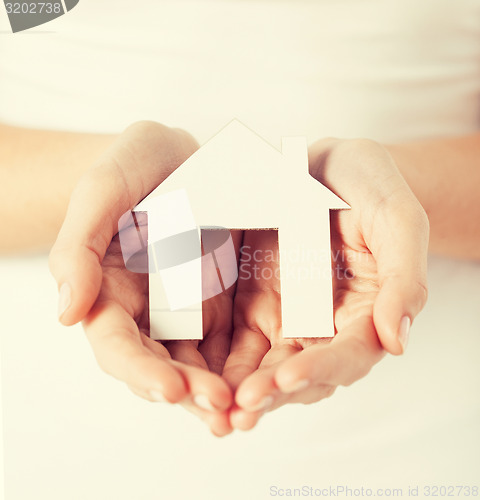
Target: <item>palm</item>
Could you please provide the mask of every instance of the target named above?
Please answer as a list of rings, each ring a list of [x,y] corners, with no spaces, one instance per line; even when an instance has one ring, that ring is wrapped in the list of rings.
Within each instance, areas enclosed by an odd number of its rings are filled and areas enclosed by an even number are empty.
[[[103,279],[100,293],[94,308],[101,308],[104,303],[115,309],[115,319],[110,317],[110,332],[117,335],[120,341],[127,331],[130,352],[133,344],[137,351],[129,361],[133,363],[138,359],[137,367],[132,365],[132,370],[143,371],[146,379],[144,362],[146,358],[163,364],[152,364],[152,369],[158,369],[167,363],[186,383],[188,393],[182,398],[172,398],[177,399],[189,410],[206,420],[214,432],[222,434],[230,430],[226,414],[218,414],[199,408],[199,402],[194,403],[192,399],[197,394],[203,394],[215,408],[228,408],[231,403],[231,391],[219,375],[229,352],[232,332],[232,314],[233,288],[204,302],[203,306],[204,324],[204,337],[202,341],[154,341],[148,335],[148,274],[126,270],[118,234],[112,241],[102,262]],[[141,397],[152,399],[142,384],[142,373],[137,375],[138,384],[129,384],[130,389]],[[90,329],[89,339],[97,353],[102,342],[97,329]],[[168,369],[163,380],[165,391],[171,395],[174,389],[167,387],[176,381]],[[138,352],[142,352],[144,361],[140,362]],[[116,375],[114,371],[105,367],[106,371]],[[205,405],[205,398],[199,401]],[[112,326],[112,319],[117,323]]]
[[[254,277],[251,269],[244,269],[245,273],[240,272],[234,304],[234,331],[231,350],[223,375],[234,389],[238,389],[236,400],[243,408],[233,408],[231,416],[234,425],[246,429],[253,426],[269,404],[268,409],[273,409],[288,402],[315,402],[333,393],[340,377],[340,383],[349,383],[365,374],[372,365],[382,357],[382,351],[373,324],[372,314],[374,301],[378,291],[375,260],[367,249],[362,237],[356,228],[354,211],[332,212],[332,244],[334,285],[334,314],[335,328],[338,335],[333,342],[322,338],[321,325],[318,325],[318,338],[306,339],[284,339],[282,335],[280,283],[275,272],[278,268],[278,259],[256,262],[260,268]],[[361,359],[351,359],[357,366],[341,380],[342,374],[326,373],[324,379],[318,377],[315,383],[308,387],[296,387],[293,393],[285,394],[279,389],[276,378],[278,368],[290,361],[293,373],[299,371],[301,360],[296,354],[303,352],[323,354],[326,360],[330,360],[330,371],[338,369],[331,355],[349,357],[356,344],[360,342],[367,354]],[[271,231],[253,231],[245,234],[244,247],[257,250],[257,255],[278,254],[277,232]]]
[[[128,321],[136,343],[151,356],[168,363],[189,380],[190,393],[182,402],[186,408],[208,421],[209,425],[219,433],[228,431],[227,412],[214,413],[200,409],[191,401],[196,385],[205,393],[214,386],[218,392],[221,373],[234,394],[238,389],[240,400],[250,411],[246,412],[235,406],[231,412],[230,418],[246,428],[253,426],[263,412],[260,404],[267,398],[273,398],[272,409],[288,402],[314,402],[333,393],[336,385],[330,380],[296,391],[294,395],[282,393],[277,386],[275,376],[277,368],[300,352],[311,350],[313,346],[327,347],[330,339],[323,339],[321,329],[315,339],[284,339],[282,335],[280,284],[278,277],[278,244],[276,231],[250,231],[243,234],[242,251],[270,257],[257,259],[255,272],[240,256],[238,285],[203,302],[204,334],[202,341],[154,341],[148,337],[148,275],[128,271],[125,267],[118,236],[113,239],[103,261],[103,283],[98,302],[109,301],[122,311],[123,321]],[[341,339],[365,342],[373,355],[365,363],[378,360],[381,352],[375,330],[372,326],[372,307],[378,291],[375,260],[367,250],[361,234],[356,230],[352,214],[348,212],[332,213],[332,242],[334,285],[334,307],[336,332],[341,333],[332,344]],[[240,246],[242,233],[233,234],[236,248]],[[148,394],[134,386],[129,386],[135,393],[148,398]],[[362,360],[357,360],[360,370],[364,370]]]

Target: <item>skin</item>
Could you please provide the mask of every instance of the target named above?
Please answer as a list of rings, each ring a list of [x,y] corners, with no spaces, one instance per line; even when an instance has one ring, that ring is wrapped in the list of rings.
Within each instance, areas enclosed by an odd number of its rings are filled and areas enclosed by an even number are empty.
[[[477,187],[480,186],[480,133],[466,136],[393,145],[387,147],[402,174],[425,209],[430,221],[430,250],[438,254],[452,256],[456,258],[480,259],[480,206]]]
[[[351,278],[335,281],[335,322],[338,334],[333,341],[283,339],[281,333],[279,280],[246,279],[241,273],[236,287],[204,302],[205,329],[203,341],[156,342],[147,337],[147,276],[125,270],[116,232],[118,218],[173,170],[197,145],[186,143],[178,131],[153,132],[134,127],[115,143],[107,158],[115,159],[103,164],[83,179],[74,194],[65,221],[51,255],[51,268],[59,283],[68,283],[72,292],[71,302],[61,316],[62,323],[71,324],[82,318],[85,330],[100,365],[106,372],[123,381],[138,395],[152,401],[162,400],[181,404],[204,420],[216,436],[226,435],[236,428],[251,429],[265,411],[292,402],[310,403],[331,395],[337,385],[347,385],[366,374],[387,350],[395,354],[403,352],[404,346],[398,336],[399,323],[404,316],[414,319],[426,300],[426,260],[428,241],[428,223],[425,213],[396,167],[388,152],[374,143],[346,143],[334,140],[320,145],[321,154],[312,149],[312,176],[324,180],[331,162],[342,164],[354,154],[358,179],[351,190],[345,189],[342,194],[353,209],[332,214],[332,249],[344,252],[350,268]],[[233,235],[236,246],[276,254],[278,247],[275,231],[237,233]],[[162,165],[151,165],[152,152],[170,146],[177,139],[178,152],[160,155]],[[331,183],[345,184],[352,175],[351,166],[341,170],[335,167]],[[83,293],[84,302],[75,299],[73,292],[86,285],[87,258],[90,266],[91,288]],[[100,190],[103,206],[95,204],[85,211],[93,190]],[[279,262],[276,258],[259,264],[263,267],[270,266],[273,277]],[[110,185],[107,192],[105,179],[116,178],[121,185]],[[125,192],[127,185],[129,194],[118,201],[118,191]],[[298,383],[307,380],[308,386],[298,390]],[[142,179],[146,179],[154,186],[145,188]],[[369,188],[370,198],[359,196]],[[145,169],[147,175],[139,177],[139,170]],[[75,236],[83,236],[83,240],[71,241]],[[335,262],[345,268],[345,261]]]
[[[352,210],[331,212],[331,226],[334,266],[349,272],[334,272],[334,318],[336,334],[333,340],[320,339],[283,339],[281,333],[279,281],[274,278],[266,280],[258,279],[239,280],[234,305],[235,330],[233,335],[231,353],[225,365],[224,375],[235,389],[235,406],[229,414],[233,427],[245,430],[253,428],[264,413],[289,403],[312,403],[331,396],[338,385],[349,385],[366,374],[386,353],[401,354],[408,340],[399,338],[399,323],[406,315],[411,321],[424,306],[427,297],[426,272],[426,259],[428,243],[428,221],[422,208],[401,176],[387,151],[371,142],[349,143],[338,141],[324,141],[311,148],[311,175],[325,182],[328,177],[331,190],[338,192],[337,186],[343,186],[342,194]],[[244,237],[250,246],[264,251],[278,246],[275,232],[251,232]],[[272,269],[265,276],[277,276],[278,260],[259,264]],[[362,196],[368,186],[370,197]],[[335,170],[331,175],[328,171],[333,163]]]
[[[0,200],[0,215],[2,219],[2,237],[0,241],[0,253],[4,254],[48,251],[54,242],[64,219],[69,200],[74,188],[87,169],[97,162],[115,140],[115,136],[99,134],[86,134],[28,129],[0,124],[0,186],[7,187],[2,189]]]
[[[204,303],[205,332],[203,341],[155,342],[148,338],[146,276],[125,270],[116,234],[118,220],[196,150],[198,145],[189,134],[151,122],[138,122],[118,137],[31,131],[3,126],[0,130],[0,138],[9,137],[11,146],[0,151],[0,175],[16,186],[15,172],[41,171],[47,164],[51,171],[68,171],[63,165],[72,165],[72,178],[50,177],[46,201],[35,196],[42,179],[38,176],[36,186],[26,185],[33,199],[6,229],[10,242],[2,245],[5,251],[43,248],[57,231],[70,200],[66,216],[50,256],[50,266],[61,292],[60,322],[68,326],[81,320],[100,366],[147,400],[178,403],[204,420],[214,434],[222,437],[236,428],[251,429],[265,412],[293,402],[310,403],[330,396],[338,385],[348,385],[365,375],[386,353],[401,354],[408,340],[400,335],[402,318],[413,320],[426,301],[426,261],[429,233],[427,214],[431,224],[430,250],[468,258],[478,258],[479,232],[472,220],[479,221],[478,204],[472,186],[479,185],[480,135],[417,144],[384,147],[372,141],[325,139],[310,146],[310,174],[344,199],[352,209],[331,213],[332,249],[339,256],[333,264],[349,270],[334,279],[334,317],[337,334],[332,341],[281,339],[279,283],[274,279],[254,281],[241,273],[237,285]],[[240,247],[277,252],[276,232],[237,232],[231,233],[238,252]],[[49,148],[41,149],[38,155],[22,145],[41,140],[49,141]],[[435,197],[435,193],[445,193],[444,176],[449,179],[450,196],[461,204]],[[275,271],[279,261],[261,261],[260,266]],[[459,162],[470,174],[468,179],[457,175]],[[37,227],[46,227],[42,234],[29,222],[35,213]],[[15,243],[20,228],[32,237],[25,236]],[[462,224],[467,230],[460,235]]]

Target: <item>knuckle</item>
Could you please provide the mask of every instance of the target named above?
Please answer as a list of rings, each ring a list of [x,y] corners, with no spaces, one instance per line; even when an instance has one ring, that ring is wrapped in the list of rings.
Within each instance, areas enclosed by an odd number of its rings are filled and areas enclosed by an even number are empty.
[[[418,200],[413,194],[410,195],[410,199],[406,199],[402,204],[403,210],[403,214],[407,216],[410,222],[414,223],[420,230],[425,231],[429,231],[429,220],[426,212],[423,207]],[[401,202],[404,200],[400,200]]]
[[[325,386],[324,389],[323,398],[325,398],[325,399],[330,397],[335,393],[336,387],[332,385],[327,385],[329,386]]]
[[[377,176],[384,172],[390,173],[392,163],[385,148],[372,139],[364,138],[354,138],[342,141],[338,145],[338,151],[342,153],[342,157],[351,162],[352,167],[356,169],[357,174],[365,175],[366,171],[372,175]]]
[[[114,372],[111,365],[104,357],[97,355],[95,357],[98,365],[101,370],[106,374],[113,377],[114,376]]]
[[[310,405],[317,402],[330,397],[333,395],[337,387],[332,385],[326,385],[322,384],[315,387],[312,393],[312,391],[305,397],[301,400],[299,402],[304,405]]]
[[[422,231],[428,235],[429,235],[430,229],[430,224],[428,216],[426,212],[419,202],[418,215],[417,213],[418,221],[419,225]]]
[[[365,138],[355,138],[349,140],[345,142],[346,145],[357,152],[361,152],[370,153],[374,149],[379,149],[379,144],[375,141],[371,139]]]
[[[57,244],[54,244],[48,256],[48,264],[50,272],[55,278],[56,276],[56,271],[59,253],[58,249]]]
[[[139,397],[148,401],[153,402],[155,401],[149,393],[145,391],[135,387],[133,385],[127,384],[126,384],[129,390],[135,395]]]
[[[142,136],[152,134],[152,133],[157,134],[167,133],[169,129],[168,127],[160,123],[150,120],[139,120],[129,125],[125,130],[126,133],[132,132],[130,133],[138,134]]]
[[[415,284],[415,297],[417,301],[420,305],[420,309],[422,309],[425,305],[428,299],[428,287],[426,283],[426,282],[418,280]]]
[[[125,132],[131,133],[142,138],[142,139],[163,145],[169,145],[173,151],[180,150],[183,156],[188,152],[192,153],[200,146],[191,134],[184,130],[179,128],[172,128],[158,122],[147,120],[142,120],[134,123],[127,128]]]
[[[172,129],[185,144],[191,146],[192,150],[192,152],[198,148],[200,146],[196,139],[188,132],[183,129],[177,128],[173,128],[175,129]]]
[[[365,377],[370,372],[371,368],[370,364],[365,361],[359,361],[356,371],[351,373],[346,379],[343,384],[345,386],[350,386],[355,382],[360,379]]]

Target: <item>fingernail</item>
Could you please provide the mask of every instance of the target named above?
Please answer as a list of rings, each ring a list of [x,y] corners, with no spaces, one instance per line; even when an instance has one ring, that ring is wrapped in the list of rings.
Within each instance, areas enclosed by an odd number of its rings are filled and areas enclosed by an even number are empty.
[[[196,394],[193,399],[195,404],[202,409],[213,412],[218,411],[212,404],[207,396],[202,394]]]
[[[399,340],[402,346],[404,352],[408,343],[410,327],[411,325],[411,321],[409,317],[405,316],[401,319],[400,323],[398,335]]]
[[[308,386],[310,382],[308,379],[301,379],[297,381],[288,386],[280,388],[283,393],[292,393],[300,391],[308,387]]]
[[[270,395],[266,396],[255,405],[249,407],[248,411],[257,411],[266,410],[270,407],[271,407],[274,401],[274,397]]]
[[[63,283],[59,289],[58,306],[58,316],[60,319],[71,304],[71,289],[68,283]]]
[[[168,402],[160,391],[153,390],[149,392],[151,397],[155,402]]]

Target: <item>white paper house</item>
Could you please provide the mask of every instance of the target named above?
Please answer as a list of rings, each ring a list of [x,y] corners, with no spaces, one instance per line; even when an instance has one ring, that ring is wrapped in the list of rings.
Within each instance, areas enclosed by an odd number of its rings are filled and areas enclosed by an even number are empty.
[[[138,212],[148,212],[148,239],[149,243],[203,227],[218,226],[231,229],[278,229],[280,261],[282,328],[284,337],[329,337],[334,335],[333,318],[329,210],[349,208],[347,204],[309,175],[306,138],[302,137],[287,137],[282,139],[281,153],[239,121],[234,120],[206,143],[133,209]],[[157,273],[149,274],[150,336],[156,339],[202,339],[202,305],[201,260],[199,254],[188,262]]]

